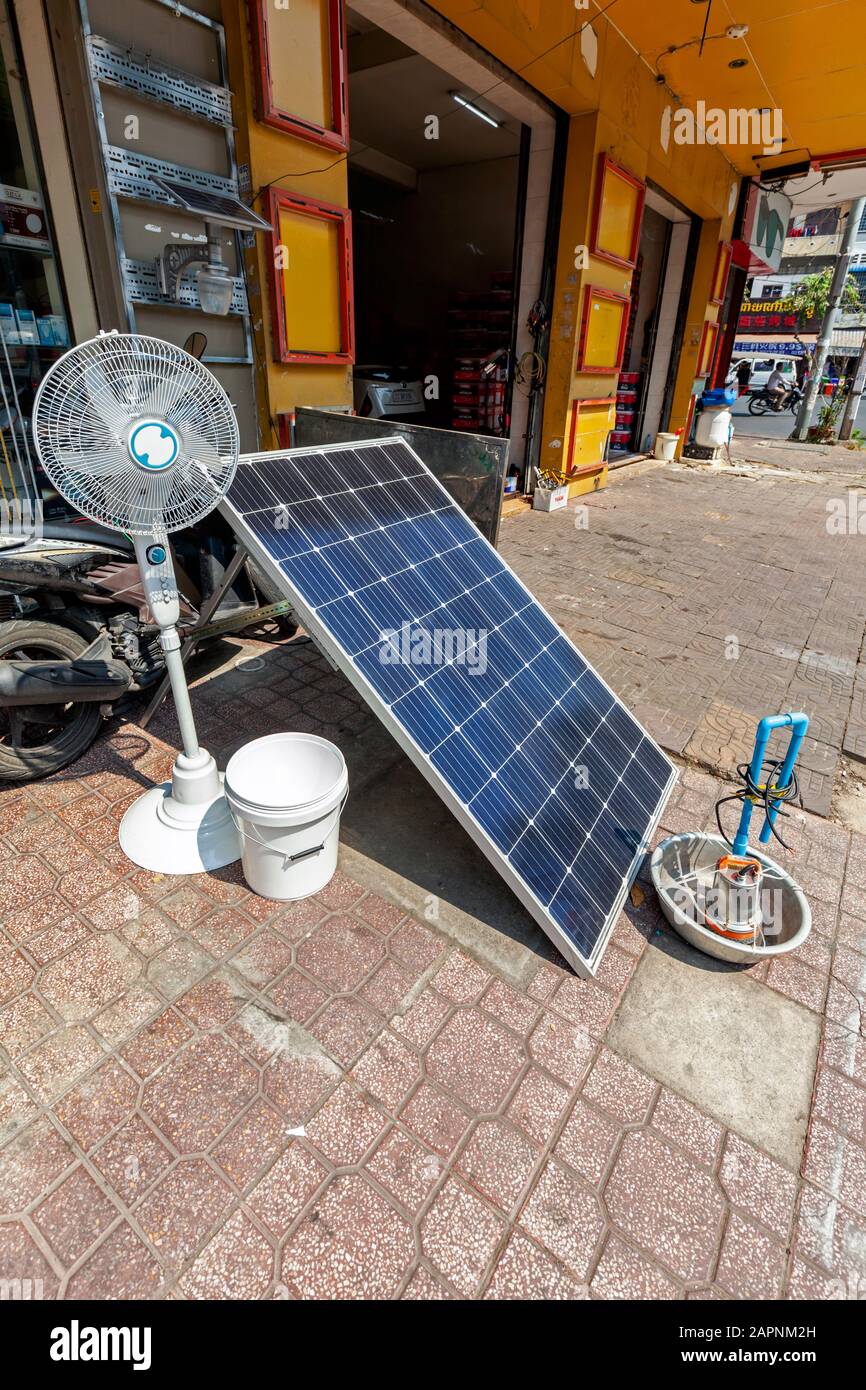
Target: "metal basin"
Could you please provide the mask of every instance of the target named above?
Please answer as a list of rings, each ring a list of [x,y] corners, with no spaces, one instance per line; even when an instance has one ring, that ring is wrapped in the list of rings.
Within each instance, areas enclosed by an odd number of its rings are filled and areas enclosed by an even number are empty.
[[[764,904],[764,926],[758,941],[746,943],[720,936],[702,923],[701,903],[705,895],[713,890],[717,861],[731,849],[720,837],[698,833],[671,836],[654,849],[650,865],[651,875],[665,916],[678,933],[694,947],[721,960],[742,964],[788,952],[803,944],[811,929],[811,910],[803,892],[781,866],[764,854],[750,846],[747,854],[759,860],[763,867],[762,900]]]

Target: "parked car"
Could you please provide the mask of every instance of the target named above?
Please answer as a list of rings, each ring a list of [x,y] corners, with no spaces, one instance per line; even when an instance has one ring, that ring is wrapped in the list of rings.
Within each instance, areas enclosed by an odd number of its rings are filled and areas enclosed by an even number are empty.
[[[781,371],[788,386],[793,388],[797,383],[796,359],[792,358],[755,357],[743,356],[733,361],[726,377],[726,386],[736,385],[738,369],[745,364],[750,366],[749,391],[759,391],[765,387],[774,368]]]
[[[425,402],[422,382],[413,376],[409,368],[379,365],[360,365],[355,367],[353,374],[354,404],[355,413],[376,419],[381,418],[399,419],[425,413]]]

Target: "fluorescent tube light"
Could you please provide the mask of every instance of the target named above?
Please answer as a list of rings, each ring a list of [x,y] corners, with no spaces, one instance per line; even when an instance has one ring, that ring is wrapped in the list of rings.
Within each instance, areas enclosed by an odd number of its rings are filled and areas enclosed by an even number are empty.
[[[452,91],[449,95],[460,105],[476,116],[495,128],[499,128],[500,123],[479,107],[458,92]]]

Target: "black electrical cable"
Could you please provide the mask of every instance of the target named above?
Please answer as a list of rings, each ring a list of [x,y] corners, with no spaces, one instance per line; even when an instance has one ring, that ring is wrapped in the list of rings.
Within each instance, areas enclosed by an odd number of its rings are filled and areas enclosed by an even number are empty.
[[[716,819],[720,834],[727,844],[733,848],[733,842],[723,829],[720,808],[731,801],[745,802],[747,798],[762,806],[773,836],[786,851],[792,849],[777,832],[770,816],[770,811],[775,811],[777,815],[786,818],[786,813],[780,809],[783,803],[796,799],[802,805],[796,773],[792,771],[788,784],[783,788],[776,787],[775,779],[782,767],[783,759],[763,763],[762,772],[766,779],[763,784],[758,785],[752,781],[749,762],[737,765],[737,774],[744,785],[736,792],[717,801],[715,807]]]

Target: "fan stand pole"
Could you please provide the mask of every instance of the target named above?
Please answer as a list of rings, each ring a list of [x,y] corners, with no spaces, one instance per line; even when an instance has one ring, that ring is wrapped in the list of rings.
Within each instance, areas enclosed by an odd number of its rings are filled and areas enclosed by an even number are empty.
[[[218,869],[238,860],[241,853],[240,840],[222,789],[223,779],[211,754],[198,743],[181,652],[181,641],[176,625],[179,615],[179,599],[168,539],[151,541],[136,537],[134,543],[145,594],[158,627],[175,704],[183,750],[175,759],[170,782],[150,789],[127,810],[120,827],[120,846],[134,863],[158,873],[189,874]]]

